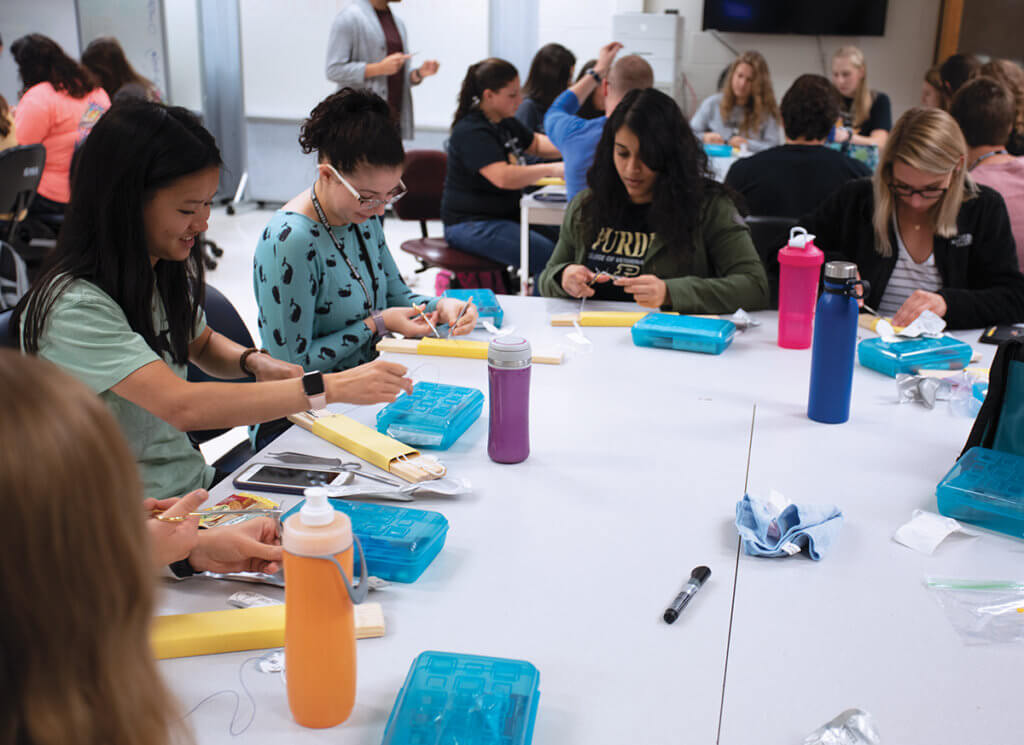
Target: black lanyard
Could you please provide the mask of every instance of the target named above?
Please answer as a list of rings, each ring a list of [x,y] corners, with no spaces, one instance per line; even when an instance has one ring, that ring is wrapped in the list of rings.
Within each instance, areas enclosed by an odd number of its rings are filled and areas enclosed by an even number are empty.
[[[997,150],[991,151],[981,156],[972,162],[968,168],[968,171],[971,171],[986,159],[997,155],[1008,154],[1007,149],[999,149]]]
[[[347,256],[341,244],[335,235],[316,195],[315,182],[311,188],[311,200],[319,220],[339,253],[345,262],[350,272],[359,284],[364,294],[368,310],[373,310],[375,306],[374,298],[370,294],[359,272]],[[372,262],[365,245],[360,230],[357,225],[356,234],[363,257],[371,276],[371,281],[376,292],[377,283],[372,268]]]

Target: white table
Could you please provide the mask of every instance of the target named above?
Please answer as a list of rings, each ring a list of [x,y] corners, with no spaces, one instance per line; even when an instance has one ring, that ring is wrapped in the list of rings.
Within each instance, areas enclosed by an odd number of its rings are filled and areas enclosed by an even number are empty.
[[[529,194],[525,194],[521,197],[520,270],[521,281],[519,294],[525,296],[529,293],[528,284],[530,275],[529,270],[529,228],[530,224],[561,226],[567,206],[567,201],[546,201],[536,198],[538,194],[550,195],[566,193],[564,184],[561,186],[546,186]]]
[[[861,706],[878,716],[887,742],[1001,742],[1020,731],[1012,697],[1024,652],[1018,648],[965,648],[920,584],[925,573],[1020,578],[1021,544],[993,536],[941,547],[934,557],[920,556],[892,542],[890,536],[915,507],[934,509],[933,487],[958,454],[971,422],[938,410],[891,403],[895,381],[858,366],[855,376],[853,418],[845,425],[820,425],[805,418],[810,353],[777,348],[774,313],[762,313],[763,326],[739,337],[721,357],[633,347],[627,328],[585,329],[595,348],[559,366],[534,365],[531,396],[532,454],[522,465],[499,466],[486,458],[486,413],[442,458],[454,475],[470,478],[476,488],[469,498],[421,501],[418,507],[443,511],[452,526],[444,550],[418,581],[370,595],[384,606],[389,631],[383,639],[360,641],[357,704],[351,720],[332,731],[306,731],[291,722],[280,677],[247,670],[245,677],[259,708],[245,741],[379,743],[396,693],[415,655],[428,648],[531,660],[540,670],[540,701],[534,743],[715,743],[722,716],[721,743],[795,742],[846,707]],[[736,501],[743,495],[752,410],[757,403],[748,489],[759,495],[774,487],[798,502],[837,502],[847,518],[833,553],[817,564],[802,556],[778,561],[740,556],[733,520]],[[238,666],[254,652],[163,661],[161,668],[186,709],[218,689],[238,689]],[[576,302],[502,296],[505,318],[538,345],[563,341],[567,330],[548,326],[548,313],[575,310]],[[481,361],[392,355],[412,368],[414,378],[475,386],[486,392],[486,364]],[[228,594],[254,586],[198,579],[170,585],[162,612],[221,609]],[[223,695],[190,717],[201,743],[226,742],[233,701]],[[713,577],[673,627],[659,617],[693,566],[709,564]],[[293,428],[270,447],[336,456],[333,445]],[[369,424],[379,407],[360,407],[346,413]],[[259,591],[280,597],[282,591],[257,585]],[[592,309],[624,307],[596,302]],[[221,484],[214,498],[232,491]],[[988,362],[992,348],[979,345]]]

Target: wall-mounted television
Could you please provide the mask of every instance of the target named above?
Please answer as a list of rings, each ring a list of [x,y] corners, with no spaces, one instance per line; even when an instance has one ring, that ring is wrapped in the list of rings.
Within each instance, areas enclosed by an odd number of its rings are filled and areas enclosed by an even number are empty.
[[[888,0],[776,0],[704,0],[703,29],[742,33],[859,36],[884,36]]]

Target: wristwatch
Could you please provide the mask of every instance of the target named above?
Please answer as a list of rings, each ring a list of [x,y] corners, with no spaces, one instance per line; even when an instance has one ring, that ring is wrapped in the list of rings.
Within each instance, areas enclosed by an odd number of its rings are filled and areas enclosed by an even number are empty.
[[[593,78],[597,84],[601,84],[602,78],[600,74],[595,71],[596,70],[592,68],[587,71],[587,74]]]
[[[375,327],[375,334],[377,338],[383,338],[387,333],[387,328],[383,316],[382,311],[374,310],[371,317]]]
[[[302,378],[303,389],[308,401],[309,409],[315,411],[321,410],[327,408],[327,395],[326,397],[323,375],[320,371],[311,371],[304,374]]]

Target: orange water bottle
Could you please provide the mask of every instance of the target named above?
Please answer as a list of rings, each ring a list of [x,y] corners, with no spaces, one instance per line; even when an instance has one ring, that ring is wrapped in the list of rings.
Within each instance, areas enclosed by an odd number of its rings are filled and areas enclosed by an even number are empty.
[[[285,656],[287,691],[290,710],[296,722],[306,727],[325,728],[336,726],[348,718],[354,706],[356,685],[356,641],[353,601],[358,602],[366,595],[365,562],[359,596],[354,597],[348,580],[353,571],[353,538],[350,517],[330,507],[325,488],[306,489],[306,501],[300,511],[286,520],[283,529],[286,616],[285,627]]]

